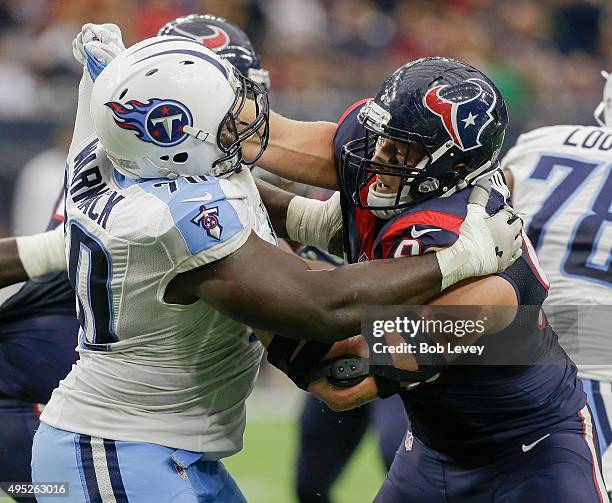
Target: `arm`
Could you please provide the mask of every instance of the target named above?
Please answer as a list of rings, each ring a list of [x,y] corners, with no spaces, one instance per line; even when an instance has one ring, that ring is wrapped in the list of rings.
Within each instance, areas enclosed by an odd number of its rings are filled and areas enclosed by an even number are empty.
[[[515,291],[511,284],[499,276],[494,275],[481,278],[471,278],[455,285],[436,298],[430,301],[429,305],[473,306],[466,318],[475,320],[487,318],[488,322],[484,332],[466,343],[472,344],[483,335],[500,331],[508,326],[514,319],[518,302]],[[331,385],[327,379],[319,379],[310,383],[308,390],[334,410],[339,411],[354,408],[377,398],[378,394],[375,379],[370,375],[357,385],[349,388],[339,388]],[[368,357],[369,353],[367,344],[361,335],[336,343],[324,359],[331,359],[348,355]],[[411,355],[394,353],[393,359],[396,366],[409,370],[418,370],[418,365]]]
[[[111,24],[96,25],[89,23],[84,25],[73,41],[73,55],[78,62],[83,65],[83,74],[79,85],[77,111],[72,141],[69,150],[69,157],[74,156],[74,150],[79,147],[82,143],[94,133],[93,123],[90,112],[90,105],[93,82],[98,75],[109,62],[120,53],[125,50],[120,29],[117,25]]]
[[[93,82],[85,67],[79,84],[77,110],[73,134],[70,146],[68,152],[68,158],[72,158],[76,154],[75,150],[82,145],[85,140],[94,134],[93,123],[91,119],[89,107],[93,85]]]
[[[267,211],[277,236],[281,238],[288,238],[286,227],[287,214],[289,205],[292,199],[296,197],[296,194],[283,190],[261,179],[255,178],[255,183],[259,192],[263,203]]]
[[[401,259],[378,261],[365,264],[356,264],[328,271],[311,271],[301,259],[281,251],[252,233],[245,244],[235,252],[219,261],[180,275],[172,281],[165,296],[171,302],[187,302],[197,296],[221,312],[248,325],[295,338],[331,342],[360,333],[360,307],[369,304],[420,304],[439,293],[441,281],[440,269],[434,255],[410,258],[410,262]]]
[[[302,183],[332,189],[338,189],[338,183],[334,157],[333,140],[337,124],[328,122],[307,122],[292,120],[270,111],[270,134],[267,149],[257,162],[259,166],[280,176]],[[254,155],[259,149],[259,144],[249,143],[243,146],[247,158]],[[254,104],[250,101],[243,112],[245,119],[251,121],[254,117]]]
[[[296,338],[333,342],[360,333],[360,307],[369,304],[421,304],[449,286],[469,277],[487,275],[505,270],[520,254],[520,235],[521,221],[509,210],[502,210],[492,217],[485,217],[485,209],[475,204],[469,204],[467,214],[460,228],[460,235],[453,245],[433,254],[355,264],[329,271],[309,271],[302,260],[281,251],[252,233],[243,245],[225,258],[179,275],[172,280],[166,291],[165,298],[168,302],[186,304],[201,298],[226,315],[251,326]]]
[[[16,238],[8,238],[0,239],[0,289],[29,279],[29,277],[24,268],[18,252],[17,242]]]
[[[38,277],[50,272],[66,270],[66,261],[64,247],[63,225],[59,225],[54,230],[30,236],[4,238],[0,240],[0,288],[24,281],[34,277]]]

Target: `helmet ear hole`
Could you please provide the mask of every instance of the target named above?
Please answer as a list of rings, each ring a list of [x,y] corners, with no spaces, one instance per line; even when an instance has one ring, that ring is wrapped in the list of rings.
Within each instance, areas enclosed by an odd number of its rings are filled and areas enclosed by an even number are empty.
[[[123,98],[126,94],[128,92],[128,88],[125,88],[121,93],[119,96],[119,100],[123,99]]]
[[[165,156],[161,156],[160,159],[160,160],[164,161],[168,161],[169,160],[169,156],[167,155],[163,155]]]
[[[173,157],[173,162],[183,164],[181,163],[185,163],[188,159],[188,157],[189,157],[187,152],[180,152],[182,153],[175,154]]]

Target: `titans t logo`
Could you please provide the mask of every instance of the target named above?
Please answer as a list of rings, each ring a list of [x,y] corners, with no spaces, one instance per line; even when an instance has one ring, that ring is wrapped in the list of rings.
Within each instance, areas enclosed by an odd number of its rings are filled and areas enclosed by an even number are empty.
[[[134,131],[138,139],[163,147],[170,147],[180,144],[189,136],[183,130],[184,126],[193,126],[192,115],[187,107],[178,101],[166,99],[153,98],[144,103],[137,100],[130,100],[124,105],[118,102],[109,102],[105,103],[113,112],[115,122],[120,128]]]

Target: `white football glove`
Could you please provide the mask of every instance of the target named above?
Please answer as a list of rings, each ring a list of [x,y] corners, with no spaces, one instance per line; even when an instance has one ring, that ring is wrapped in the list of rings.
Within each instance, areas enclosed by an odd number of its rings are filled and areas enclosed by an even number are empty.
[[[83,26],[81,31],[76,37],[73,42],[73,54],[76,60],[84,66],[86,66],[91,77],[94,81],[103,69],[118,55],[125,50],[120,28],[114,24],[107,24],[97,25],[89,23]]]
[[[485,208],[478,204],[468,204],[466,217],[460,228],[460,236],[453,245],[436,253],[442,276],[442,290],[468,277],[488,275],[503,271],[522,255],[522,239],[520,235],[522,225],[522,221],[513,209],[507,206],[491,217],[486,214]]]

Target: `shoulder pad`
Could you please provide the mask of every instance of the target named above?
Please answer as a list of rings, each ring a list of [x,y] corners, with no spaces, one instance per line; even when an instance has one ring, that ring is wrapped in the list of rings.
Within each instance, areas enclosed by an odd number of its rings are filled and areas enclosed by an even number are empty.
[[[142,190],[155,196],[167,205],[172,218],[173,225],[181,234],[190,253],[194,255],[228,241],[248,227],[247,223],[241,221],[236,207],[245,203],[238,197],[228,198],[216,178],[194,177],[181,177],[175,180],[165,179],[150,180],[138,183]]]

